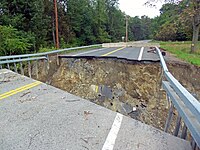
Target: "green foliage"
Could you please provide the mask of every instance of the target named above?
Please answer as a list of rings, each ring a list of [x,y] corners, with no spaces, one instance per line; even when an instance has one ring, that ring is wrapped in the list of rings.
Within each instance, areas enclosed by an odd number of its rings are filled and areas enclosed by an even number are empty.
[[[33,0],[29,1],[19,0],[11,1],[5,0],[1,0],[0,5],[1,10],[2,10],[0,14],[1,25],[8,26],[12,26],[18,30],[23,31],[27,33],[31,33],[35,40],[34,47],[32,47],[32,50],[38,49],[41,45],[45,44],[46,38],[49,31],[49,25],[51,20],[51,16],[48,15],[50,14],[45,14],[45,8],[48,7],[44,5],[44,1],[42,0]]]
[[[122,36],[125,36],[125,14],[118,8],[118,0],[57,0],[58,8],[59,36],[60,46],[62,48],[101,43],[106,42],[118,42],[122,40]],[[38,49],[45,48],[51,49],[55,44],[55,21],[53,1],[45,0],[33,0],[29,1],[21,0],[0,0],[0,25],[9,28],[7,34],[8,38],[5,43],[4,39],[0,41],[1,48],[1,55],[9,55],[14,54],[35,52],[42,51]],[[188,8],[185,0],[177,4],[172,3],[163,5],[160,11],[161,15],[153,19],[148,18],[147,16],[137,17],[132,17],[128,16],[129,20],[129,40],[135,40],[154,39],[167,41],[168,40],[174,41],[177,40],[190,40],[192,37],[192,32],[191,17],[187,16],[191,14],[187,10]],[[0,35],[2,37],[5,35]]]
[[[33,44],[29,43],[30,41],[30,39],[25,37],[26,35],[22,32],[17,31],[16,29],[10,26],[0,26],[0,55],[13,55],[26,53],[32,45]]]
[[[198,44],[199,49],[198,49],[196,53],[192,54],[191,55],[190,50],[191,42],[160,42],[160,44],[161,48],[162,48],[176,55],[176,57],[177,57],[183,60],[195,65],[200,66],[200,41]]]
[[[162,6],[161,10],[160,8],[161,15],[153,20],[153,25],[154,39],[159,40],[166,41],[170,40],[171,41],[180,41],[191,40],[192,38],[192,31],[191,18],[186,10],[188,9],[186,6],[185,1],[183,1],[181,2],[176,4],[172,3],[168,3]]]
[[[137,15],[136,17],[130,19],[129,24],[129,32],[130,40],[141,40],[148,39],[152,38],[152,19],[151,19],[146,16],[142,16],[140,19]]]
[[[63,48],[75,46],[86,45],[108,42],[118,42],[122,40],[122,36],[125,36],[125,14],[119,9],[118,4],[118,0],[58,0],[58,12],[60,47]],[[51,49],[55,44],[55,25],[54,8],[53,1],[45,0],[36,0],[28,1],[20,0],[12,1],[2,0],[0,3],[1,12],[0,13],[0,24],[7,26],[11,25],[16,29],[22,33],[21,37],[18,32],[19,38],[27,40],[32,45],[29,45],[29,52],[38,52],[41,47],[46,47]],[[150,38],[152,37],[151,31],[152,27],[151,28],[152,19],[145,16],[141,17],[142,18],[137,17],[133,18],[129,17],[129,40],[140,40]],[[25,51],[20,50],[23,54]]]
[[[176,34],[178,29],[177,28],[176,24],[169,23],[165,23],[162,27],[161,25],[160,31],[156,34],[155,38],[158,40],[165,41],[171,41],[169,40],[174,41],[176,40]]]
[[[53,47],[51,48],[41,48],[37,51],[39,52],[37,53],[48,52],[56,49]]]

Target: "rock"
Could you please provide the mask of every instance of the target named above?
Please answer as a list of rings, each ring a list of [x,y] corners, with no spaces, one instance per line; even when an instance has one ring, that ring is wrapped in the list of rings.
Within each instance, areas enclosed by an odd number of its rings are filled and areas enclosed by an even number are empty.
[[[99,102],[101,103],[105,101],[106,100],[105,96],[99,96],[98,99]]]
[[[113,94],[114,95],[116,96],[114,97],[119,97],[124,95],[125,91],[124,89],[114,89]]]
[[[122,105],[122,111],[126,114],[128,114],[132,112],[133,111],[133,107],[129,104],[125,103],[122,103],[121,107]]]
[[[106,86],[102,86],[101,89],[101,94],[107,98],[109,99],[113,99],[113,95],[112,90],[111,88]]]

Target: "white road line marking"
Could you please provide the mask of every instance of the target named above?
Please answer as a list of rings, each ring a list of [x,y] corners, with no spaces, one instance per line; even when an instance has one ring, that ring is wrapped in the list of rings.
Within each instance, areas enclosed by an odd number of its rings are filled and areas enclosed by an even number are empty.
[[[120,129],[123,118],[123,115],[118,113],[117,114],[114,121],[110,131],[103,146],[102,150],[113,150],[117,136]]]
[[[85,52],[79,53],[71,56],[77,56],[90,53],[102,50],[107,49],[105,48],[101,48],[103,49],[99,49]]]
[[[144,47],[142,47],[140,51],[139,58],[138,56],[138,61],[141,61],[142,60],[142,56],[144,51]]]

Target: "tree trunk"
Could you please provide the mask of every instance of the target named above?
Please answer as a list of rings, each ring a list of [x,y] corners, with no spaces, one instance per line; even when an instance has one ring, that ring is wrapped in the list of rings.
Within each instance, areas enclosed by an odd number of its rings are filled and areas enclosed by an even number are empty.
[[[200,0],[193,0],[193,8],[195,12],[192,20],[193,28],[193,35],[191,49],[191,53],[195,53],[193,52],[197,51],[198,47],[198,41],[200,26]]]
[[[196,25],[193,25],[193,35],[191,49],[191,53],[194,53],[198,48],[198,41],[200,26],[200,24]]]
[[[52,17],[52,34],[54,46],[56,47],[56,43],[55,34],[55,22],[54,24],[55,20],[54,22],[54,17]]]

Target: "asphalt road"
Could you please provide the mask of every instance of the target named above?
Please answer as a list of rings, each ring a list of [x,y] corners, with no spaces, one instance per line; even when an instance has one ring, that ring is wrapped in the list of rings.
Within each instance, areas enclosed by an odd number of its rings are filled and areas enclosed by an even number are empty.
[[[0,150],[153,150],[157,149],[164,150],[190,150],[191,148],[190,143],[161,131],[145,124],[112,111],[88,101],[51,86],[15,73],[5,69],[1,69],[0,72],[0,139]]]
[[[105,48],[97,49],[86,51],[81,51],[65,55],[66,56],[98,56],[111,57],[124,58],[132,60],[136,60],[141,61],[146,60],[155,61],[159,60],[159,58],[157,54],[153,51],[149,49],[151,48],[145,47],[120,47],[116,48]]]

